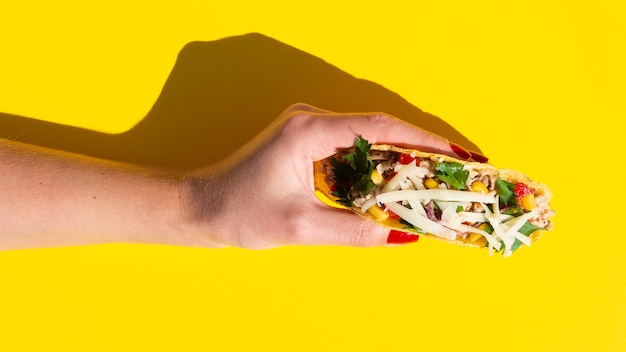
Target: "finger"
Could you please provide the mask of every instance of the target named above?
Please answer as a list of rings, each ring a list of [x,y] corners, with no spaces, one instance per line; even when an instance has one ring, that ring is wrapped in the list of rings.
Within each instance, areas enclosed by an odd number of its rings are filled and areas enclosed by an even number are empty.
[[[474,151],[469,151],[471,155],[472,160],[483,163],[487,163],[489,159],[489,158],[485,156],[481,153]]]
[[[303,103],[297,103],[288,107],[286,111],[290,113],[298,113],[305,112],[319,114],[335,114],[335,112],[328,110],[323,109],[315,106]]]
[[[366,113],[362,114],[343,114],[323,115],[316,116],[311,122],[311,128],[318,137],[316,145],[320,153],[319,157],[322,158],[334,153],[335,148],[345,148],[353,145],[355,136],[361,135],[371,143],[382,144],[390,144],[402,147],[421,150],[427,152],[441,153],[466,160],[470,158],[471,154],[463,148],[451,143],[445,138],[434,133],[408,123],[390,115],[382,113]]]
[[[387,244],[387,240],[389,236],[390,230],[361,217],[347,210],[343,210],[331,208],[320,205],[315,211],[311,211],[302,217],[290,240],[293,244],[314,245],[335,245],[363,247],[381,246]]]

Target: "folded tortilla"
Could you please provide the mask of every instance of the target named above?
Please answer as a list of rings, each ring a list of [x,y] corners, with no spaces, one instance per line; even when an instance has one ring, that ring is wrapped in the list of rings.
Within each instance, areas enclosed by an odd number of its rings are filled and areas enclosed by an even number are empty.
[[[354,148],[339,151],[334,156],[314,163],[316,190],[339,207],[344,207],[387,228],[414,233],[466,246],[488,248],[490,253],[502,251],[504,256],[509,256],[522,245],[528,246],[540,238],[543,231],[552,229],[551,217],[556,213],[550,208],[551,192],[545,184],[538,183],[518,171],[507,169],[499,169],[491,164],[460,160],[446,155],[430,153],[387,145],[372,145],[362,138],[360,146],[357,138]],[[365,159],[355,161],[355,149],[360,149],[368,155],[369,170],[355,165],[366,163]],[[334,174],[347,171],[350,175],[347,182],[345,175]],[[373,181],[364,186],[368,178]]]

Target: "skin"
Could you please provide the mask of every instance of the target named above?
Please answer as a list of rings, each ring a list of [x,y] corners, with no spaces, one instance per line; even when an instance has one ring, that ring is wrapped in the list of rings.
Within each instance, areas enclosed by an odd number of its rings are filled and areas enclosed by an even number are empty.
[[[353,146],[355,136],[360,134],[371,143],[385,143],[456,156],[447,139],[409,124],[384,113],[336,113],[297,103],[288,108],[269,126],[256,137],[224,161],[192,172],[148,168],[55,151],[0,139],[0,249],[34,248],[109,243],[145,243],[208,247],[234,246],[257,249],[288,245],[327,245],[374,246],[386,244],[390,231],[349,212],[328,207],[314,196],[312,162],[334,154],[336,149]]]

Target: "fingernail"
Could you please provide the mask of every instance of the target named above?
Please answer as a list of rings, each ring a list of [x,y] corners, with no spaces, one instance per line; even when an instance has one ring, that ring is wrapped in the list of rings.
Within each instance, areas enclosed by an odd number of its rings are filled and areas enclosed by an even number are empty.
[[[458,155],[459,159],[466,160],[470,159],[473,155],[468,151],[462,147],[452,142],[449,142],[451,149]]]
[[[419,240],[419,235],[400,231],[396,230],[391,230],[388,236],[387,243],[388,244],[406,244],[416,242]]]
[[[471,155],[471,158],[476,161],[482,163],[487,163],[489,159],[489,158],[479,153],[474,151],[470,151]]]

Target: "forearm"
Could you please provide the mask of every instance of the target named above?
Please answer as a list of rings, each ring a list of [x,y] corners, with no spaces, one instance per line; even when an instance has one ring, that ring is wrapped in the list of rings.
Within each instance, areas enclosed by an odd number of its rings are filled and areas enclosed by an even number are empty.
[[[186,218],[179,192],[178,173],[112,162],[70,154],[56,152],[4,140],[0,140],[0,249],[7,249],[122,242],[131,243],[157,243],[181,245],[207,245],[204,238],[194,237],[186,231]]]

